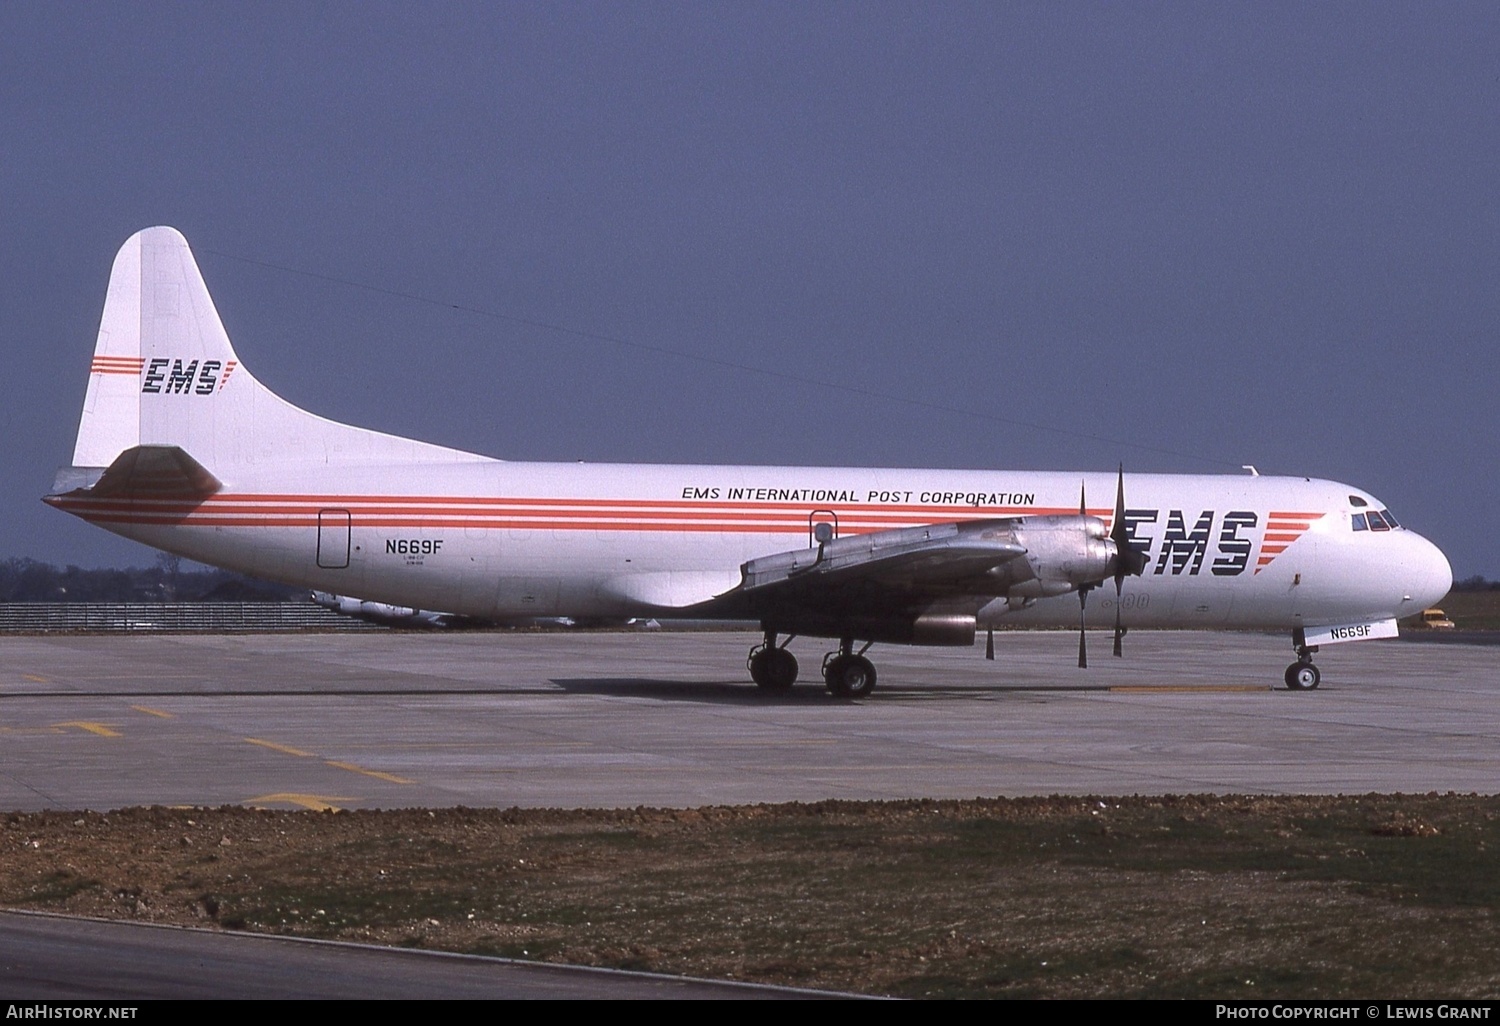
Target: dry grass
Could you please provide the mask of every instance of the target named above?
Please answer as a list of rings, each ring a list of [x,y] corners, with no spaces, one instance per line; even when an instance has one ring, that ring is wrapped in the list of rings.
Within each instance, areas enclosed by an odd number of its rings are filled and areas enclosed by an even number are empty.
[[[332,813],[143,809],[112,813],[11,815],[0,830],[0,902],[18,907],[402,945],[909,996],[1494,997],[1500,990],[1499,798],[1453,796],[1092,798],[794,805],[636,811],[458,810]]]

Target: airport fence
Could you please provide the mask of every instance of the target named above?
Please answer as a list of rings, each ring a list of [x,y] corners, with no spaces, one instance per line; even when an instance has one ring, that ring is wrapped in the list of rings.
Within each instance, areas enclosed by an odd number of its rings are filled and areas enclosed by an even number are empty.
[[[168,603],[90,603],[16,602],[0,604],[0,631],[37,632],[72,631],[130,632],[135,631],[223,631],[368,630],[382,629],[306,602],[190,602]]]

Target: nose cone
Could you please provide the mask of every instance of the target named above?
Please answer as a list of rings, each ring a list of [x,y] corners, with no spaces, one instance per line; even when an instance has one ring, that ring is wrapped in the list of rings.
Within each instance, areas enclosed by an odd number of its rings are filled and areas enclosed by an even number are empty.
[[[1410,531],[1400,532],[1406,536],[1400,576],[1404,589],[1401,615],[1408,615],[1434,605],[1446,596],[1452,586],[1452,573],[1450,564],[1441,550],[1427,539]]]

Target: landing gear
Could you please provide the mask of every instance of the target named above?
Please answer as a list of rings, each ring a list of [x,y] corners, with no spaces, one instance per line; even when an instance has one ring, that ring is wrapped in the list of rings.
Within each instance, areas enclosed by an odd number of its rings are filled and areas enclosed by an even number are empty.
[[[843,638],[838,650],[825,655],[822,671],[826,687],[835,696],[845,698],[861,698],[870,694],[876,684],[876,670],[864,653],[874,643],[867,643],[856,654],[852,638]],[[752,680],[766,693],[781,694],[789,692],[796,682],[798,674],[798,660],[785,648],[795,636],[788,636],[779,646],[775,631],[766,630],[763,643],[749,650],[747,664]]]
[[[1291,664],[1285,671],[1284,680],[1288,688],[1294,690],[1308,690],[1317,688],[1320,682],[1320,672],[1316,666],[1309,661],[1305,663],[1301,662]]]
[[[862,653],[869,648],[868,644],[857,654],[853,652],[853,639],[841,639],[839,651],[827,654],[824,661],[823,674],[828,690],[837,697],[860,698],[869,695],[875,687],[877,676],[873,664]]]
[[[1316,646],[1306,646],[1302,629],[1298,627],[1293,634],[1293,644],[1298,657],[1298,661],[1288,666],[1284,674],[1284,681],[1289,690],[1307,690],[1316,689],[1320,682],[1320,672],[1312,661],[1312,656],[1318,650]]]
[[[784,647],[777,647],[775,632],[766,631],[764,643],[751,649],[747,660],[747,664],[752,680],[765,691],[773,693],[784,693],[789,691],[796,682],[799,668],[796,658]]]

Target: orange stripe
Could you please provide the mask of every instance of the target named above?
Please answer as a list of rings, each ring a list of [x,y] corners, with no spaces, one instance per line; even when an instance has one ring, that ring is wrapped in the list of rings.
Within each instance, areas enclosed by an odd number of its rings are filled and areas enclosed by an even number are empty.
[[[618,507],[625,508],[664,507],[678,509],[754,509],[811,511],[820,502],[829,507],[856,508],[863,511],[926,513],[937,512],[970,513],[979,510],[1030,515],[1059,514],[1076,514],[1077,510],[1064,507],[872,504],[834,500],[808,500],[799,502],[759,501],[748,498],[728,501],[664,499],[547,498],[500,496],[487,497],[384,495],[335,495],[218,493],[207,501],[270,502],[288,502],[318,506],[374,504],[427,504],[450,505],[499,504],[539,506]],[[1112,511],[1089,513],[1107,519]]]
[[[352,521],[359,525],[399,523],[409,525],[436,523],[482,527],[500,520],[519,524],[564,523],[577,521],[673,523],[772,524],[807,525],[808,516],[780,514],[651,514],[616,512],[552,511],[544,512],[495,510],[478,513],[454,511],[408,510],[352,510]],[[244,523],[269,522],[291,518],[316,518],[320,511],[315,508],[256,509],[252,508],[145,508],[129,503],[67,504],[63,508],[101,515],[165,518],[201,522],[231,518]],[[950,517],[896,518],[869,516],[841,516],[839,523],[844,526],[862,525],[880,528],[954,522],[960,518]]]
[[[237,495],[220,493],[189,504],[167,499],[113,500],[114,505],[156,504],[156,508],[247,510],[272,512],[315,511],[333,506],[348,507],[353,512],[469,512],[450,507],[479,506],[471,512],[477,516],[496,511],[526,516],[535,507],[535,515],[591,515],[696,516],[781,515],[783,510],[804,518],[816,507],[816,503],[692,502],[669,500],[549,499],[520,498],[295,496],[291,495]],[[972,518],[976,513],[1005,516],[1029,516],[1056,514],[1058,510],[1038,507],[891,506],[833,503],[824,506],[842,516],[929,516],[939,513]],[[105,504],[107,500],[79,500]]]
[[[621,532],[640,531],[690,533],[802,534],[808,530],[805,524],[779,525],[775,524],[753,525],[707,523],[686,525],[666,523],[494,521],[477,524],[472,522],[425,519],[416,521],[391,521],[359,522],[356,527],[429,528],[450,527],[500,529],[587,530]],[[242,527],[276,528],[281,527],[317,527],[316,518],[272,520],[206,517],[193,517],[189,523],[183,518],[134,516],[78,513],[84,520],[97,523],[122,523],[149,526]],[[867,532],[851,527],[843,533],[852,535]]]
[[[692,522],[639,519],[598,520],[570,520],[423,516],[419,517],[359,517],[352,525],[359,528],[474,528],[478,529],[725,532],[762,533],[800,533],[807,529],[805,520],[726,520],[719,518]],[[263,516],[234,516],[206,513],[180,514],[122,509],[109,510],[64,502],[64,509],[92,522],[211,527],[315,527],[320,523],[316,514]],[[889,528],[888,524],[864,522],[846,522],[841,525],[845,533],[861,533]]]
[[[400,523],[406,525],[438,524],[464,526],[489,526],[501,521],[522,526],[585,523],[654,523],[666,526],[695,523],[750,526],[787,524],[806,526],[807,517],[731,515],[680,516],[573,514],[565,516],[540,513],[492,512],[483,515],[428,511],[417,513],[376,514],[363,511],[351,517],[355,525]],[[274,511],[247,511],[199,509],[181,510],[146,508],[120,503],[80,503],[63,499],[58,503],[63,509],[80,515],[121,518],[150,518],[158,520],[205,522],[274,523],[296,520],[316,521],[320,511],[314,509]],[[959,522],[953,519],[899,520],[865,517],[841,517],[841,524],[884,528],[892,525]]]

